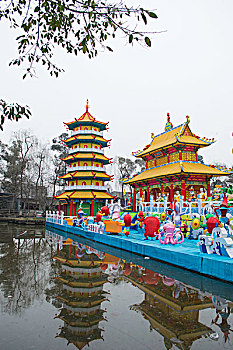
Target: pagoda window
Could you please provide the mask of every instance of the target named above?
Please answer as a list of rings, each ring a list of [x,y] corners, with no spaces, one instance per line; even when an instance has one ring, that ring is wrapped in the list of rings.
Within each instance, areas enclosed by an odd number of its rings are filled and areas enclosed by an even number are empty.
[[[99,186],[99,182],[96,182],[96,186]]]
[[[77,148],[77,146],[76,144],[74,148]]]
[[[100,164],[96,163],[96,167],[99,167],[99,165]]]
[[[71,186],[74,186],[74,182],[73,183],[72,181]]]
[[[88,164],[86,163],[84,163],[83,166],[88,166]]]
[[[182,155],[182,160],[191,161],[196,161],[196,154],[193,152],[183,152]]]
[[[170,162],[180,161],[179,160],[179,152],[173,152],[175,153],[171,153],[170,156]]]
[[[157,165],[162,165],[167,163],[167,156],[162,156],[164,157],[157,158]]]
[[[94,146],[95,149],[98,149],[98,146]]]
[[[86,128],[85,126],[84,130],[88,130],[87,126]]]
[[[97,131],[97,128],[94,128],[94,131]]]
[[[154,160],[151,160],[147,162],[147,168],[152,168],[154,165]]]
[[[86,145],[84,145],[84,148],[88,148],[88,146]]]
[[[86,186],[86,182],[84,180],[82,183],[82,186]]]

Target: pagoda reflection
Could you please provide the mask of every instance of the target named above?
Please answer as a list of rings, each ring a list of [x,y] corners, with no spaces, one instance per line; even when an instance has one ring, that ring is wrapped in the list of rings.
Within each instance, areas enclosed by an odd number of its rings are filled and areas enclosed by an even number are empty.
[[[72,343],[79,349],[81,349],[93,341],[99,339],[103,339],[102,334],[102,330],[98,324],[104,320],[103,313],[105,312],[101,308],[101,304],[106,298],[106,292],[103,291],[103,284],[107,281],[107,277],[100,268],[101,258],[101,253],[91,251],[86,247],[78,243],[74,244],[72,240],[67,239],[62,245],[61,250],[57,249],[57,254],[53,258],[61,263],[61,271],[59,275],[56,279],[63,285],[57,298],[63,304],[60,313],[56,317],[62,320],[64,323],[60,330],[60,333],[56,335],[67,340],[68,344]]]
[[[128,263],[123,264],[123,272],[126,279],[139,288],[145,293],[144,299],[140,304],[131,306],[133,310],[141,312],[145,319],[149,321],[151,330],[154,329],[160,333],[164,338],[164,344],[167,349],[171,349],[174,344],[181,349],[190,349],[194,341],[205,335],[212,333],[212,329],[208,327],[199,321],[199,316],[200,310],[213,307],[212,299],[194,288],[174,279],[150,270],[146,268],[140,268],[137,266],[132,266]]]

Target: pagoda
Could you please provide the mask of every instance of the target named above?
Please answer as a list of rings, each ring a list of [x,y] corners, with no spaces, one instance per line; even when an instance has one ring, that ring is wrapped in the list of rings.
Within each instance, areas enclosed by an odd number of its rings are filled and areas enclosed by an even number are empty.
[[[102,330],[99,326],[99,322],[104,321],[103,314],[104,312],[101,308],[101,303],[106,300],[103,286],[108,277],[104,275],[100,267],[101,260],[95,253],[87,254],[86,250],[79,251],[78,258],[75,251],[76,247],[70,243],[63,244],[63,247],[54,258],[62,264],[61,268],[61,272],[57,278],[62,286],[57,298],[62,304],[59,314],[55,317],[61,319],[64,323],[57,337],[66,339],[69,345],[71,343],[80,350],[91,342],[98,339],[103,339],[101,334]]]
[[[98,210],[102,207],[105,201],[113,198],[106,190],[105,181],[111,181],[112,177],[106,174],[105,165],[110,163],[111,159],[107,158],[104,154],[104,148],[109,146],[111,140],[106,140],[103,136],[103,131],[107,129],[108,123],[97,121],[89,112],[88,100],[87,99],[86,111],[80,118],[68,123],[64,123],[71,132],[71,136],[63,141],[69,149],[69,155],[62,159],[66,163],[67,173],[61,177],[66,183],[65,192],[56,197],[59,201],[59,212],[62,204],[65,215],[75,216],[81,204],[85,214],[94,216]]]
[[[151,194],[155,200],[166,195],[172,203],[174,199],[174,193],[178,192],[182,195],[184,200],[188,199],[190,195],[190,191],[194,191],[196,199],[197,198],[201,188],[205,189],[209,198],[210,194],[210,181],[212,177],[226,176],[230,174],[228,171],[217,169],[216,167],[203,164],[198,161],[198,149],[209,146],[214,142],[214,139],[201,138],[193,133],[190,128],[190,119],[187,115],[186,120],[183,124],[173,127],[168,113],[164,132],[155,136],[151,134],[152,142],[145,146],[143,150],[131,153],[136,157],[145,160],[147,169],[131,177],[123,180],[125,184],[130,184],[133,188],[133,209],[135,212],[136,202],[136,196],[149,203]]]

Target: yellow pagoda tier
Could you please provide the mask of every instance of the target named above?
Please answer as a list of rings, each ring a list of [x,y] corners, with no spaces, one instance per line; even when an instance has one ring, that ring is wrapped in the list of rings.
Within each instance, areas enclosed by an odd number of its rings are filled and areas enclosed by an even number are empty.
[[[136,157],[145,160],[147,169],[131,177],[123,180],[125,184],[131,185],[134,189],[133,204],[135,210],[136,197],[137,193],[140,198],[144,201],[149,202],[151,194],[155,200],[165,195],[169,197],[169,201],[174,201],[174,193],[178,193],[182,195],[184,200],[188,199],[192,195],[197,198],[201,188],[205,189],[208,197],[210,196],[210,179],[213,177],[226,176],[230,173],[225,169],[218,169],[213,166],[203,164],[198,161],[198,149],[209,146],[214,142],[214,139],[201,138],[193,133],[190,128],[190,119],[187,115],[187,120],[183,124],[173,127],[168,113],[164,132],[158,135],[151,134],[152,140],[150,144],[146,145],[143,150],[131,153]]]
[[[62,204],[65,215],[75,216],[77,211],[82,201],[82,208],[86,214],[94,216],[98,210],[102,207],[106,199],[111,199],[112,197],[106,190],[105,182],[110,181],[112,177],[106,174],[105,166],[112,161],[104,155],[104,148],[109,146],[111,140],[108,140],[103,137],[103,131],[107,129],[107,123],[97,121],[89,112],[88,100],[87,99],[86,111],[80,118],[68,123],[64,123],[71,132],[71,136],[63,141],[69,149],[69,155],[62,159],[66,163],[67,173],[61,177],[66,183],[65,192],[56,197],[59,201],[59,212]]]
[[[102,339],[99,323],[104,320],[103,315],[104,312],[101,308],[101,303],[106,300],[105,295],[106,294],[103,290],[103,285],[107,280],[107,276],[103,274],[100,265],[101,260],[95,253],[87,254],[85,249],[80,249],[80,243],[78,246],[79,256],[77,259],[77,247],[71,244],[66,243],[54,258],[61,263],[61,271],[59,275],[56,279],[62,286],[57,298],[62,304],[59,314],[55,317],[61,319],[64,323],[57,337],[66,339],[68,343],[72,343],[76,348],[81,349],[93,341],[98,339]]]

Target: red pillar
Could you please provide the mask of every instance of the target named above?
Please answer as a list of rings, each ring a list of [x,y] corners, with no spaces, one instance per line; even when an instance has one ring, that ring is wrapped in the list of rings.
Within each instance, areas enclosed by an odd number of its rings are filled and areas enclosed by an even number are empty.
[[[150,197],[149,186],[147,186],[147,191],[146,198],[146,202],[149,202],[150,201]]]
[[[140,198],[144,197],[143,196],[143,191],[141,187],[140,188]]]
[[[67,204],[65,204],[64,207],[64,215],[67,216]]]
[[[74,216],[76,216],[77,203],[74,203]]]
[[[74,215],[73,214],[73,202],[71,199],[70,204],[70,216]]]
[[[170,187],[170,202],[173,202],[174,200],[174,195],[173,184],[171,184]]]
[[[179,160],[182,160],[182,153],[183,152],[179,151]]]
[[[59,204],[58,209],[60,215],[61,209],[61,203],[59,199]]]
[[[133,212],[137,211],[136,210],[136,192],[134,187],[133,189]]]
[[[210,192],[210,182],[208,179],[207,186],[207,197],[210,197],[211,193]]]
[[[62,205],[64,216],[65,214],[65,204],[63,204],[63,207]]]
[[[196,162],[198,162],[198,153],[196,153]]]
[[[163,195],[163,184],[161,184],[161,198]]]
[[[186,195],[185,186],[185,182],[183,179],[181,182],[181,195],[183,196],[183,200],[186,201]]]
[[[94,216],[94,199],[92,199],[90,211],[90,216]]]

